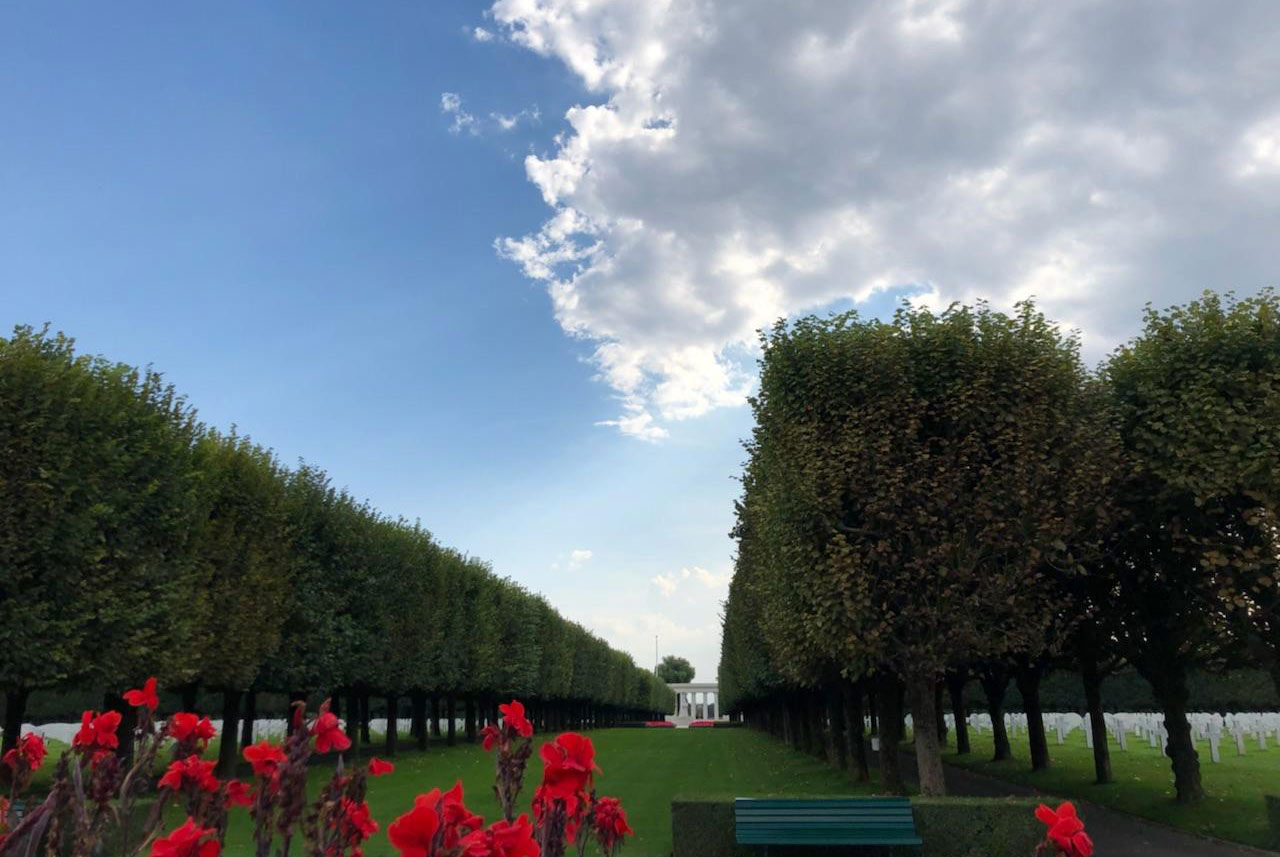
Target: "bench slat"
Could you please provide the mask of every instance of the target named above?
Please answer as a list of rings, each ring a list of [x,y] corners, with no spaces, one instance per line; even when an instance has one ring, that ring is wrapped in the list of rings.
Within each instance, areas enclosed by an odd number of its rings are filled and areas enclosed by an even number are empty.
[[[837,799],[766,799],[740,798],[735,800],[735,832],[737,842],[746,845],[919,845],[923,842],[915,830],[913,813],[909,800],[902,798]]]

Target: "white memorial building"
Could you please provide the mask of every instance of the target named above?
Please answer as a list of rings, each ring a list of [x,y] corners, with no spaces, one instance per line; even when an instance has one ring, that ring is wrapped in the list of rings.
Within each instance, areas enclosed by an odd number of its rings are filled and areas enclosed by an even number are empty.
[[[686,727],[694,721],[728,720],[720,711],[718,691],[718,682],[690,682],[688,683],[669,683],[668,687],[674,692],[676,701],[674,713],[666,716],[666,720],[673,723],[678,727]]]

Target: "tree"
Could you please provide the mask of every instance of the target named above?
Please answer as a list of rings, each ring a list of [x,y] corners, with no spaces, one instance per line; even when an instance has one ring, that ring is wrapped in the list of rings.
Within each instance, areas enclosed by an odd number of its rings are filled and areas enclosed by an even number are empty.
[[[863,321],[854,314],[777,325],[764,344],[760,392],[753,403],[756,420],[745,482],[752,529],[765,544],[761,560],[768,569],[762,627],[780,670],[797,682],[822,685],[834,666],[846,677],[883,676],[881,730],[890,728],[899,679],[904,682],[916,728],[916,752],[922,792],[943,792],[935,687],[948,669],[977,661],[1010,662],[1016,655],[1037,656],[1052,644],[1046,634],[1063,608],[1061,592],[1047,584],[1049,563],[1063,560],[1074,523],[1074,495],[1054,490],[1076,463],[1072,405],[1084,379],[1075,343],[1026,303],[1011,318],[984,307],[953,307],[940,314],[903,307],[891,322]]]
[[[676,683],[686,683],[692,681],[695,675],[695,669],[687,659],[673,655],[668,655],[663,657],[656,670],[656,674],[660,679],[669,684]]]
[[[1273,629],[1278,597],[1274,529],[1280,474],[1280,304],[1269,290],[1248,301],[1208,294],[1198,301],[1162,312],[1148,308],[1143,335],[1114,354],[1105,369],[1119,419],[1126,460],[1118,497],[1126,516],[1115,543],[1117,589],[1109,601],[1122,617],[1117,636],[1126,657],[1150,683],[1163,709],[1178,801],[1191,802],[1203,797],[1198,758],[1187,721],[1188,673],[1197,664],[1219,658],[1244,635],[1255,643],[1255,652],[1275,652]]]
[[[238,759],[237,742],[241,695],[251,687],[263,665],[278,647],[288,594],[291,537],[285,512],[286,477],[272,454],[241,436],[210,431],[195,446],[201,475],[202,519],[197,533],[195,549],[202,566],[203,622],[193,649],[198,657],[198,678],[203,684],[222,692],[224,705],[218,770],[228,772]]]
[[[158,374],[75,354],[73,340],[20,326],[9,340],[0,339],[0,577],[0,684],[7,696],[4,750],[17,740],[28,692],[70,680],[102,682],[115,687],[154,672],[173,680],[190,667],[191,599],[198,599],[187,535],[191,529],[193,486],[191,443],[195,427],[194,414]]]

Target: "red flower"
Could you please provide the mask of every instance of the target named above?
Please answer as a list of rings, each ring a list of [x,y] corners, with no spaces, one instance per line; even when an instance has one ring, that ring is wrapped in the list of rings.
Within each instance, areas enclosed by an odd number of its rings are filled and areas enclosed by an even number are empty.
[[[522,703],[516,700],[512,700],[511,704],[499,705],[499,710],[503,718],[504,725],[514,730],[519,736],[527,738],[533,735],[533,727],[531,723],[525,716],[525,709]]]
[[[1093,850],[1092,840],[1084,830],[1083,822],[1078,818],[1075,808],[1070,802],[1063,802],[1056,811],[1043,804],[1036,808],[1035,816],[1047,826],[1047,838],[1070,857],[1091,857]]]
[[[17,746],[4,754],[3,762],[16,772],[22,767],[29,771],[40,769],[47,752],[42,736],[34,733],[26,733],[20,739]]]
[[[594,748],[590,739],[575,733],[566,733],[556,737],[553,743],[544,744],[540,752],[544,765],[544,781],[539,791],[544,799],[552,801],[559,799],[567,800],[570,815],[574,814],[576,803],[589,788],[594,772],[600,772],[594,763]]]
[[[253,796],[247,784],[241,781],[235,780],[231,780],[226,783],[225,802],[228,807],[248,807],[252,805],[253,801]]]
[[[617,798],[605,797],[597,800],[594,805],[593,827],[596,838],[605,854],[610,854],[623,839],[634,834],[627,821],[626,814]]]
[[[120,745],[116,732],[121,720],[120,712],[109,711],[99,715],[91,711],[85,711],[82,715],[81,728],[73,738],[72,748],[93,752],[95,756],[105,751],[114,750]]]
[[[426,857],[433,852],[435,836],[440,827],[440,818],[436,810],[441,798],[439,790],[435,789],[427,795],[419,795],[415,800],[413,809],[399,817],[389,825],[387,832],[389,841],[399,852],[402,857]]]
[[[321,705],[320,710],[311,730],[316,739],[316,752],[324,753],[334,750],[338,752],[343,752],[350,748],[351,744],[350,738],[343,731],[338,717],[330,712],[328,706],[328,699]]]
[[[496,821],[488,830],[478,830],[468,835],[462,842],[462,857],[539,857],[540,849],[533,837],[533,828],[527,815],[522,815],[513,823],[509,823],[504,820]]]
[[[380,759],[374,756],[370,761],[368,767],[369,776],[377,777],[392,773],[395,767],[394,764]]]
[[[499,740],[501,736],[501,732],[497,726],[493,724],[488,724],[481,730],[482,744],[484,751],[489,752]]]
[[[145,708],[149,711],[153,712],[157,709],[159,702],[156,690],[157,682],[153,676],[146,680],[142,689],[129,690],[123,694],[124,700],[134,707]]]
[[[159,787],[180,791],[185,785],[190,785],[200,790],[211,793],[218,791],[220,783],[213,773],[216,761],[202,761],[196,756],[188,756],[172,763],[158,783]]]
[[[202,752],[211,739],[216,736],[216,730],[211,721],[208,717],[199,718],[196,714],[184,712],[174,713],[168,722],[168,730],[170,735],[180,743],[195,743]]]
[[[371,818],[367,802],[357,803],[344,796],[339,803],[340,813],[334,821],[334,826],[339,828],[344,837],[349,841],[362,841],[367,839],[377,832],[379,828],[378,824]]]
[[[263,741],[244,748],[243,753],[244,758],[251,763],[255,775],[266,777],[274,777],[278,770],[279,766],[287,760],[287,756],[281,747]]]
[[[465,834],[483,827],[484,819],[466,808],[463,802],[463,788],[459,779],[453,788],[443,794],[441,814],[445,829],[444,844],[446,848],[453,848]]]
[[[216,857],[220,854],[221,846],[215,839],[201,843],[200,840],[207,836],[216,836],[216,830],[212,828],[200,828],[192,818],[188,817],[187,821],[165,838],[157,839],[152,845],[150,853],[151,857]]]

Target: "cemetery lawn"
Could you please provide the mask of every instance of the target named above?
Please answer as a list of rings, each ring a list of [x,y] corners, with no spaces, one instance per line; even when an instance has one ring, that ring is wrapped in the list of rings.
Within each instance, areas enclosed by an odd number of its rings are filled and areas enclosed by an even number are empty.
[[[1055,733],[1049,729],[1050,769],[1031,773],[1025,732],[1012,739],[1014,759],[998,763],[990,761],[994,749],[990,733],[980,735],[970,730],[972,754],[958,757],[952,749],[943,757],[949,763],[1004,780],[1025,784],[1051,794],[1082,799],[1188,831],[1265,848],[1268,828],[1264,794],[1280,794],[1280,749],[1272,740],[1262,752],[1251,738],[1246,744],[1246,755],[1238,756],[1230,737],[1221,746],[1221,763],[1211,763],[1207,742],[1198,742],[1203,783],[1207,796],[1203,802],[1188,807],[1175,803],[1170,763],[1159,748],[1151,748],[1146,741],[1135,736],[1128,739],[1128,750],[1123,753],[1113,739],[1110,746],[1114,781],[1102,787],[1093,783],[1093,751],[1086,747],[1083,732],[1077,729],[1067,736],[1065,745],[1057,746]]]
[[[672,852],[670,804],[674,797],[723,797],[781,795],[848,795],[873,793],[875,785],[857,784],[816,758],[795,752],[780,741],[747,729],[604,729],[587,733],[595,744],[597,762],[603,773],[597,777],[597,794],[620,797],[636,835],[622,848],[624,857],[661,857]],[[460,744],[452,748],[434,744],[427,753],[402,752],[393,759],[396,768],[393,774],[370,780],[368,800],[380,830],[365,848],[369,857],[387,857],[394,853],[385,836],[387,824],[412,807],[413,797],[436,786],[446,790],[461,778],[468,807],[491,822],[500,816],[492,790],[494,772],[492,756],[483,752],[479,745]],[[228,857],[243,857],[253,852],[249,816],[242,810],[233,813],[224,854]],[[525,807],[542,775],[536,749],[546,738],[535,735],[535,753],[528,770],[520,804]],[[311,783],[316,785],[331,776],[332,765],[312,764]],[[371,745],[362,756],[378,755],[379,745]]]

